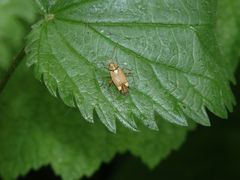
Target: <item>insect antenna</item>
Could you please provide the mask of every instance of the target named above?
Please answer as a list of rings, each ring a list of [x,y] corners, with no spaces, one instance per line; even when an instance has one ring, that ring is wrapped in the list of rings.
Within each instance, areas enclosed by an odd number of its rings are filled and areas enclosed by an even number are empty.
[[[108,63],[116,63],[116,61],[118,65],[119,64],[118,61],[117,57],[116,59],[117,53],[116,49],[117,45],[115,45],[113,49],[112,56],[111,54],[111,59],[107,61],[109,62],[106,63],[110,64]]]

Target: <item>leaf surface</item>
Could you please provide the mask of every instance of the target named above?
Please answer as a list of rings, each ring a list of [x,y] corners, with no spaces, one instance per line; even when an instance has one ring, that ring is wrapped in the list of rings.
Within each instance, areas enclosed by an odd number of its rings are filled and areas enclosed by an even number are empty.
[[[51,93],[55,96],[59,96],[66,105],[73,107],[78,107],[84,118],[89,121],[93,122],[93,110],[95,109],[101,121],[107,126],[110,131],[116,132],[116,119],[133,130],[138,130],[134,117],[138,119],[146,126],[152,129],[158,129],[154,115],[159,114],[161,118],[180,125],[187,125],[187,120],[191,119],[203,125],[210,125],[206,109],[223,118],[227,118],[227,109],[231,111],[234,100],[232,93],[229,87],[229,80],[233,80],[233,74],[225,67],[228,62],[224,60],[218,48],[214,32],[216,5],[215,0],[190,0],[174,1],[154,0],[150,1],[138,0],[125,1],[119,0],[98,0],[66,1],[39,1],[40,8],[45,15],[43,20],[36,24],[28,39],[27,55],[29,66],[33,66],[36,77],[44,82]],[[128,96],[121,95],[115,87],[108,87],[109,73],[106,68],[110,60],[117,63],[123,69],[129,69],[133,77],[128,77],[130,87]]]

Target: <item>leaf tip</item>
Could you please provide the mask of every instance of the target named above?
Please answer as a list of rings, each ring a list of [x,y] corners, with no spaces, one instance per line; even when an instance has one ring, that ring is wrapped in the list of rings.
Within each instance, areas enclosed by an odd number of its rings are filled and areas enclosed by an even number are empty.
[[[116,114],[117,119],[126,127],[136,132],[138,132],[139,131],[137,126],[134,120],[130,119],[131,120],[126,120],[128,119],[118,114]]]

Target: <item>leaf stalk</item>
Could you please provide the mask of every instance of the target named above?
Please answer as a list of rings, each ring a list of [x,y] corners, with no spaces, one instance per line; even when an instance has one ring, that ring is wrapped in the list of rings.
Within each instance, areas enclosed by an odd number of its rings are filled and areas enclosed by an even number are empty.
[[[7,83],[11,77],[15,70],[23,59],[25,55],[25,52],[23,47],[15,57],[7,70],[3,75],[0,80],[0,93],[2,92],[7,84]]]

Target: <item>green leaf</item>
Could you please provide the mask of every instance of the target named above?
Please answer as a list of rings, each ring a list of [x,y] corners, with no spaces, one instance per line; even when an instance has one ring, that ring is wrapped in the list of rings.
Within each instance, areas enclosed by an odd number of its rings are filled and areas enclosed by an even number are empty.
[[[230,68],[233,73],[236,69],[239,62],[240,52],[240,10],[239,12],[240,6],[240,1],[236,0],[219,0],[218,5],[218,11],[217,32],[217,36],[221,46],[221,49],[226,58],[230,61]]]
[[[16,54],[22,44],[23,38],[26,33],[27,29],[29,29],[30,28],[25,26],[31,23],[32,23],[35,18],[35,13],[34,5],[31,0],[3,0],[5,1],[0,1],[0,71],[6,68],[10,63],[13,57],[13,54]]]
[[[0,96],[0,110],[1,114],[0,123],[0,175],[5,179],[13,179],[20,175],[24,175],[31,169],[37,169],[42,166],[50,164],[56,173],[66,180],[77,179],[85,175],[89,176],[99,167],[101,163],[110,161],[116,153],[121,153],[129,151],[134,155],[140,157],[149,167],[154,167],[174,149],[177,149],[184,140],[187,132],[189,128],[174,125],[159,119],[159,131],[152,131],[143,127],[140,132],[133,132],[126,128],[119,126],[117,134],[110,133],[101,123],[92,124],[87,123],[79,117],[79,112],[75,109],[69,108],[48,94],[45,89],[38,83],[34,79],[28,71],[23,66],[18,69],[16,73],[10,81],[4,92]]]
[[[45,83],[50,92],[55,96],[59,96],[69,107],[78,107],[84,118],[88,121],[93,122],[93,110],[95,109],[101,121],[112,131],[116,131],[115,118],[126,126],[134,130],[138,129],[133,117],[136,117],[146,126],[152,129],[158,129],[154,114],[159,114],[161,118],[180,125],[187,125],[187,119],[191,119],[203,125],[210,125],[206,109],[223,118],[227,118],[227,109],[231,111],[234,100],[232,93],[229,87],[229,80],[234,80],[233,75],[225,65],[229,62],[224,60],[218,48],[214,32],[216,5],[216,0],[193,0],[171,1],[158,0],[146,1],[142,0],[136,1],[109,0],[57,1],[44,1],[39,2],[40,8],[45,15],[43,20],[36,24],[28,38],[28,45],[26,49],[29,66],[33,66],[36,77]],[[106,67],[109,59],[118,63],[120,67],[130,69],[133,77],[128,77],[130,87],[128,96],[121,95],[115,87],[108,87],[109,73]]]

